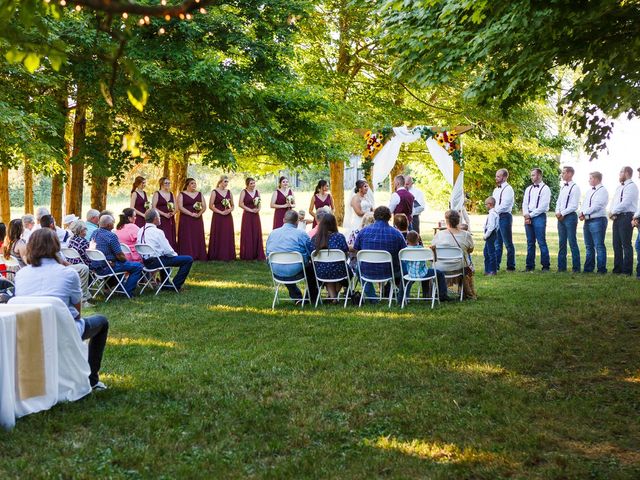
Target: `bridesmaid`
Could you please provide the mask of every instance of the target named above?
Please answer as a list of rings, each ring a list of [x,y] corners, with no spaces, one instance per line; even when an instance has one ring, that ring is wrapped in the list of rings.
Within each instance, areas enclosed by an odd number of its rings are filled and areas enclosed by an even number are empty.
[[[292,191],[289,187],[289,182],[287,178],[281,175],[278,182],[278,188],[273,194],[271,200],[271,208],[275,209],[273,221],[273,229],[279,228],[283,226],[285,213],[295,206],[295,199]]]
[[[202,193],[198,191],[196,181],[192,178],[187,178],[182,192],[179,193],[177,200],[178,211],[181,213],[178,231],[178,251],[180,255],[189,255],[195,260],[207,261],[203,221],[202,216],[206,210],[206,205]]]
[[[233,198],[228,187],[229,182],[228,177],[224,175],[220,177],[215,189],[211,193],[209,207],[213,213],[210,232],[208,255],[208,260],[217,260],[226,261],[235,260],[235,239],[233,219],[231,215],[234,208]]]
[[[317,224],[316,216],[315,212],[316,212],[321,208],[327,206],[331,208],[331,212],[335,211],[334,206],[333,198],[329,192],[329,188],[327,180],[320,180],[317,185],[310,203],[309,212],[314,219],[312,227],[315,228]]]
[[[247,187],[241,191],[239,199],[239,206],[243,211],[240,238],[240,258],[243,260],[265,260],[261,223],[259,214],[261,205],[260,193],[256,189],[256,181],[252,178],[247,178],[245,182]]]
[[[150,206],[146,192],[144,190],[146,183],[145,177],[137,176],[134,181],[133,187],[131,191],[130,208],[134,209],[136,217],[135,220],[135,224],[140,228],[144,227],[145,223],[144,215]]]
[[[159,228],[163,231],[169,243],[174,250],[177,250],[175,217],[176,211],[175,199],[173,194],[170,189],[171,185],[170,180],[166,177],[162,177],[159,181],[159,190],[154,193],[152,197],[152,205],[154,209],[158,210],[161,221]]]

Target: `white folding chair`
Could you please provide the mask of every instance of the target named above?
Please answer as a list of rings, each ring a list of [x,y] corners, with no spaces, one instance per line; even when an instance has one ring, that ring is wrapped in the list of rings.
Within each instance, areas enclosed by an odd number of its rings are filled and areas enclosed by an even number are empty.
[[[435,270],[434,257],[432,250],[428,248],[406,248],[399,251],[400,268],[401,268],[403,287],[403,296],[401,308],[405,307],[409,300],[431,300],[431,307],[433,310],[436,299],[440,303],[439,299],[437,279]],[[415,277],[406,271],[406,262],[424,262],[427,270],[432,269],[433,274],[425,277]],[[431,281],[431,295],[426,297],[420,297],[420,294],[423,281]],[[413,282],[418,284],[418,292],[416,297],[408,297],[408,285]]]
[[[297,252],[271,252],[268,258],[268,262],[270,267],[275,290],[274,297],[272,304],[272,311],[275,307],[275,303],[279,303],[280,299],[278,294],[281,286],[286,285],[295,284],[303,282],[305,288],[301,301],[301,305],[303,308],[308,296],[309,303],[313,302],[309,294],[308,281],[304,267],[304,260],[301,253]],[[278,279],[273,271],[273,265],[292,266],[290,265],[300,264],[302,271],[298,275],[300,278],[289,280]],[[284,301],[292,301],[296,302],[300,299],[295,299],[285,298]]]
[[[129,246],[123,243],[120,243],[121,249],[124,255],[131,255],[132,253],[132,252]]]
[[[122,293],[128,297],[126,298],[131,298],[124,286],[124,279],[126,272],[115,272],[110,264],[106,259],[104,253],[98,250],[87,249],[86,252],[87,257],[93,262],[102,262],[108,268],[108,273],[100,274],[94,270],[90,270],[92,276],[92,280],[88,288],[90,293],[93,291],[92,298],[95,298],[102,290],[106,288],[108,292],[108,296],[104,299],[106,303],[114,293]],[[117,283],[113,288],[108,285],[108,282],[113,278]]]
[[[73,260],[80,259],[81,261],[81,257],[78,251],[72,248],[67,247],[63,247],[60,251],[63,256],[68,260]]]
[[[459,296],[459,300],[462,301],[464,293],[464,274],[465,266],[464,253],[460,247],[436,247],[436,256],[435,267],[439,270],[443,271],[446,279],[454,279],[458,278]]]
[[[344,307],[346,307],[351,293],[351,277],[346,254],[342,250],[334,249],[325,249],[314,251],[311,256],[312,263],[318,286],[318,293],[315,304],[316,308],[319,302],[322,303],[322,299],[321,290],[325,283],[332,282],[339,282],[347,280],[348,284],[346,288],[344,302]],[[331,264],[333,263],[340,264],[344,269],[345,275],[339,278],[322,278],[318,273],[318,264]],[[327,296],[326,299],[340,301],[340,294],[335,298]]]
[[[389,283],[389,290],[388,305],[390,309],[393,298],[397,299],[397,288],[395,284],[394,276],[393,260],[391,255],[388,251],[374,250],[360,250],[357,254],[357,262],[360,281],[362,288],[362,293],[360,299],[359,306],[362,305],[363,300],[368,299],[382,300],[383,287],[385,283]],[[382,276],[375,278],[371,276],[367,276],[363,274],[363,264],[373,264],[379,266],[387,265],[391,273],[390,276]],[[367,297],[365,291],[365,287],[367,283],[378,284],[380,289],[379,296],[371,297]]]
[[[179,290],[175,286],[171,277],[172,272],[175,267],[166,266],[162,261],[161,257],[154,248],[146,244],[136,244],[135,247],[136,251],[144,258],[156,258],[159,264],[159,266],[155,268],[147,268],[143,261],[143,278],[146,280],[140,292],[141,295],[147,287],[152,285],[155,274],[164,274],[164,280],[157,283],[157,288],[155,294],[156,296],[166,284],[171,287],[179,294]]]

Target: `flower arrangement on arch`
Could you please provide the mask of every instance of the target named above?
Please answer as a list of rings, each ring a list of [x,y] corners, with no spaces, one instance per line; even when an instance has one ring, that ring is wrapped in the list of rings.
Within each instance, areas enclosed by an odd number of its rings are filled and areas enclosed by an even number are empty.
[[[451,156],[458,165],[463,166],[463,161],[458,134],[454,131],[446,131],[436,132],[428,127],[418,127],[423,139],[425,140],[432,138]]]
[[[372,161],[373,159],[382,148],[384,140],[384,135],[381,133],[373,133],[369,130],[363,135],[367,143],[363,155],[365,161]]]

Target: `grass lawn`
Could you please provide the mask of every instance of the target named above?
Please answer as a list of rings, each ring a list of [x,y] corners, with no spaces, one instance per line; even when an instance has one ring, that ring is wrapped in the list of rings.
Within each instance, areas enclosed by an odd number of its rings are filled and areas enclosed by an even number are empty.
[[[119,298],[95,309],[109,316],[111,328],[101,379],[111,387],[84,400],[20,419],[13,432],[0,432],[0,478],[210,478],[214,477],[345,478],[640,478],[640,282],[634,278],[550,273],[504,273],[495,278],[476,277],[479,301],[447,304],[433,311],[414,303],[404,311],[383,306],[344,309],[334,306],[301,310],[288,304],[272,312],[269,273],[264,263],[197,264],[184,294],[147,295],[127,302]],[[519,270],[524,267],[522,235],[517,240]],[[555,262],[555,240],[552,236],[552,258]],[[479,268],[482,256],[474,255]]]

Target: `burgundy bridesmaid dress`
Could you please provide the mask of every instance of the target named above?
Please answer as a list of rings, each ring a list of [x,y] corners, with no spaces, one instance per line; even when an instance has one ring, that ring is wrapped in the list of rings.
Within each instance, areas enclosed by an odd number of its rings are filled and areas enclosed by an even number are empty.
[[[174,250],[177,250],[175,217],[168,218],[161,216],[160,217],[161,222],[159,227],[163,232],[169,243]],[[158,190],[158,198],[156,208],[163,213],[170,213],[167,200],[163,196]],[[177,207],[176,206],[174,195],[170,192],[169,202],[173,204],[174,212]]]
[[[180,255],[189,255],[195,260],[206,261],[207,259],[203,220],[201,216],[197,218],[181,214],[178,229],[178,251]],[[193,213],[197,213],[193,207],[195,203],[200,202],[203,207],[205,205],[202,194],[199,191],[194,199],[186,193],[182,192],[182,202],[183,208]]]
[[[240,258],[243,260],[265,260],[261,223],[259,213],[254,213],[243,210],[240,238]],[[256,208],[254,200],[261,197],[259,193],[256,189],[253,198],[246,189],[243,204],[249,208]]]
[[[212,218],[209,243],[208,254],[209,260],[213,260],[226,261],[235,260],[235,240],[233,219],[231,214],[227,215],[222,215],[214,212]],[[229,189],[224,197],[216,190],[213,190],[215,195],[214,204],[215,208],[219,210],[224,210],[227,208],[221,203],[225,199],[231,201],[231,193]]]
[[[146,192],[143,192],[143,196],[138,192],[136,190],[136,198],[134,204],[134,209],[140,212],[146,212],[147,208],[145,208],[145,204],[148,202],[148,198]],[[135,224],[141,228],[145,226],[145,221],[144,216],[140,216],[139,214],[136,214],[135,219]]]
[[[319,209],[325,206],[331,207],[332,197],[331,199],[331,194],[327,194],[327,198],[323,201],[316,195],[314,195],[314,205],[316,214]],[[314,216],[314,219],[312,227],[314,228],[317,226],[317,222]]]
[[[281,208],[275,209],[273,221],[273,229],[279,228],[283,226],[284,222],[284,217],[287,211],[292,209],[290,207],[285,209]],[[275,204],[280,205],[285,205],[287,202],[287,196],[293,195],[290,188],[286,196],[279,190],[276,191],[276,197]]]

